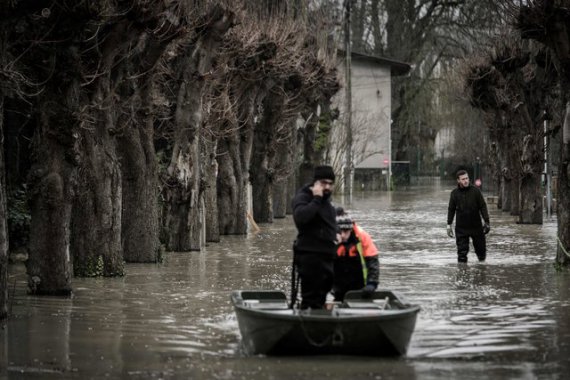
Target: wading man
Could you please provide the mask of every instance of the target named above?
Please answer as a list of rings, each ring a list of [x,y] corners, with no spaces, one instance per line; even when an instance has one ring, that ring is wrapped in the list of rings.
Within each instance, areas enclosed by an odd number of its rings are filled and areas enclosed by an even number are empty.
[[[481,192],[477,187],[470,185],[468,173],[464,170],[459,170],[456,175],[457,181],[457,187],[451,193],[449,203],[447,219],[447,233],[450,238],[456,237],[456,241],[458,257],[458,262],[462,263],[466,263],[469,250],[469,238],[471,238],[473,243],[474,248],[479,261],[485,261],[486,257],[486,241],[485,236],[490,230],[490,221],[486,203]],[[455,236],[452,226],[454,217],[456,217]]]

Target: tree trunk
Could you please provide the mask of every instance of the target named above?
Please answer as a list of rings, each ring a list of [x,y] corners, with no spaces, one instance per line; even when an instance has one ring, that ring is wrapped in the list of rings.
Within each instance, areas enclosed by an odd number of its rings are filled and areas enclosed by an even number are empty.
[[[261,223],[269,223],[273,222],[273,196],[272,192],[275,173],[271,164],[276,153],[276,145],[277,129],[284,124],[281,119],[284,99],[280,96],[273,94],[264,99],[262,119],[256,125],[254,134],[253,151],[251,166],[252,180],[252,190],[255,195],[253,202],[253,216],[256,222]]]
[[[93,130],[82,128],[80,147],[82,154],[76,195],[73,203],[70,246],[73,257],[73,274],[78,277],[123,276],[123,260],[121,246],[121,174],[115,150],[114,138],[109,135],[106,121],[97,123]]]
[[[250,167],[253,144],[253,133],[254,127],[252,121],[258,104],[265,96],[265,92],[256,87],[245,90],[239,97],[242,101],[238,102],[237,96],[231,101],[239,104],[239,128],[226,126],[227,130],[221,132],[223,136],[219,141],[217,159],[219,169],[218,173],[217,190],[220,233],[226,235],[247,233],[248,195],[250,180]]]
[[[31,294],[62,295],[71,295],[71,272],[69,235],[70,219],[73,195],[72,183],[76,173],[76,164],[73,160],[76,141],[75,122],[70,113],[70,105],[61,105],[60,101],[73,103],[76,92],[72,90],[65,94],[55,91],[51,93],[47,90],[39,102],[39,117],[38,128],[35,136],[34,153],[35,161],[30,171],[31,217],[29,249],[29,256],[27,262],[28,286]]]
[[[73,259],[73,272],[76,277],[120,276],[124,274],[121,240],[121,206],[122,198],[121,171],[116,151],[116,141],[111,132],[117,128],[116,121],[117,107],[115,103],[115,95],[112,89],[115,85],[111,80],[113,67],[117,56],[126,45],[123,41],[133,37],[125,38],[126,24],[118,24],[108,35],[101,49],[102,75],[95,81],[93,93],[87,101],[90,106],[82,109],[93,109],[92,115],[82,115],[81,120],[94,120],[93,126],[86,123],[80,130],[81,134],[80,143],[81,158],[78,173],[78,181],[76,194],[72,208],[70,242]]]
[[[506,151],[507,163],[505,174],[506,188],[507,193],[506,197],[510,204],[507,204],[508,210],[503,211],[510,211],[510,215],[517,216],[520,214],[520,181],[521,175],[519,161],[520,163],[520,153],[516,146],[514,139],[503,145]]]
[[[543,224],[543,206],[540,175],[542,162],[540,158],[540,153],[542,150],[542,140],[538,141],[530,134],[524,137],[523,142],[523,147],[521,159],[523,170],[523,175],[520,182],[520,211],[518,223],[523,224]]]
[[[167,249],[173,251],[183,251],[200,250],[203,244],[200,240],[202,226],[200,216],[203,211],[200,208],[202,194],[200,190],[200,179],[202,175],[202,170],[200,158],[200,135],[197,129],[200,125],[201,115],[201,110],[200,90],[196,87],[187,85],[183,83],[180,89],[178,106],[182,109],[177,111],[177,115],[184,114],[189,118],[177,116],[177,134],[171,163],[168,169],[168,177],[166,203],[164,223],[168,234],[166,245]],[[197,91],[192,91],[187,87],[194,87]],[[185,110],[184,103],[188,106]]]
[[[8,252],[7,213],[5,173],[3,137],[4,101],[4,96],[0,91],[0,320],[7,318],[8,291],[7,280]],[[4,33],[0,31],[0,66],[1,68],[5,50],[4,47]]]
[[[305,124],[302,130],[302,154],[303,160],[299,168],[299,173],[297,177],[296,187],[297,189],[310,182],[312,179],[314,167],[319,163],[319,158],[315,146],[317,134],[317,130],[319,123],[319,118],[315,109],[313,113],[305,116]]]
[[[157,178],[158,166],[153,141],[153,127],[154,118],[147,115],[138,119],[141,125],[137,126],[131,125],[126,128],[118,140],[121,146],[120,157],[123,170],[122,183],[123,190],[122,207],[122,243],[123,255],[126,262],[147,263],[160,262],[159,225],[158,182]],[[150,93],[150,89],[144,89],[142,93]]]
[[[247,217],[248,209],[247,196],[249,184],[249,171],[253,141],[253,126],[245,125],[231,135],[223,138],[219,141],[218,148],[218,161],[219,169],[217,183],[217,192],[220,233],[225,235],[232,234],[247,234]]]
[[[296,127],[297,119],[295,118],[285,123],[281,130],[281,132],[277,138],[279,142],[276,147],[276,153],[271,165],[274,169],[275,175],[275,179],[272,185],[273,203],[273,216],[276,218],[285,218],[287,211],[287,207],[290,202],[288,188],[289,178],[293,175],[294,161],[294,151],[296,143]]]
[[[562,141],[560,165],[558,174],[557,205],[558,241],[556,259],[555,261],[558,265],[567,267],[570,266],[570,102],[566,93],[564,98],[567,100],[562,133]],[[566,92],[568,87],[562,87]],[[565,82],[570,84],[570,81]]]
[[[126,114],[119,127],[118,141],[121,148],[119,153],[122,169],[122,186],[123,190],[122,207],[121,233],[123,256],[126,262],[147,263],[154,263],[160,261],[160,237],[158,191],[158,165],[154,143],[154,123],[156,119],[153,111],[154,79],[155,65],[168,45],[166,41],[158,40],[151,38],[144,51],[139,58],[128,72],[128,77],[137,78],[126,82],[126,87],[123,92],[132,96],[126,96],[128,103],[139,105],[138,109]]]
[[[204,204],[206,237],[205,238],[206,242],[220,242],[220,232],[217,197],[217,188],[218,164],[216,160],[217,143],[216,139],[204,136],[203,152],[202,156],[206,158],[206,162],[204,164]]]
[[[202,98],[204,90],[206,74],[211,70],[213,61],[223,36],[233,24],[233,14],[219,6],[215,6],[207,12],[204,18],[204,25],[200,25],[199,37],[192,48],[188,48],[188,53],[179,63],[178,72],[180,86],[177,93],[175,117],[175,140],[171,159],[167,172],[166,204],[164,211],[164,226],[167,233],[167,249],[177,251],[200,250],[205,244],[203,231],[204,215],[204,184],[202,183],[205,170],[201,157],[202,137],[200,131],[202,120]]]

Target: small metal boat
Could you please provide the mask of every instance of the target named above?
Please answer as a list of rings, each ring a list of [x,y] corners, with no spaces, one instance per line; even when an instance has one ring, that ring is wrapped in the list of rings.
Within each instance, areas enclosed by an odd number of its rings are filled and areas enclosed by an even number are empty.
[[[343,303],[335,304],[328,310],[302,310],[290,308],[285,294],[280,291],[256,290],[238,290],[232,292],[231,299],[237,318],[244,348],[247,354],[290,355],[315,354],[337,354],[379,356],[396,356],[405,354],[415,327],[416,320],[420,307],[407,303],[403,297],[397,293],[389,290],[378,290],[369,297],[364,297],[361,291],[348,292]]]

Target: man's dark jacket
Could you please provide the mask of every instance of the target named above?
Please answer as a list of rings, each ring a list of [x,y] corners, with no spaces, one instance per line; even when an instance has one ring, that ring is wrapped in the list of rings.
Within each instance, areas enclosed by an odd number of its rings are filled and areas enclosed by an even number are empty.
[[[456,223],[456,231],[469,234],[477,234],[482,232],[481,216],[488,225],[489,223],[489,216],[486,203],[480,190],[474,186],[470,185],[464,188],[459,186],[451,192],[448,210],[447,224],[451,225],[453,221],[455,214],[457,214]]]
[[[313,195],[310,185],[306,185],[298,191],[293,200],[292,205],[294,221],[298,231],[295,248],[298,251],[316,252],[329,253],[334,256],[336,249],[335,243],[337,230],[336,221],[336,212],[334,207],[330,201],[330,196],[326,196],[322,197]]]

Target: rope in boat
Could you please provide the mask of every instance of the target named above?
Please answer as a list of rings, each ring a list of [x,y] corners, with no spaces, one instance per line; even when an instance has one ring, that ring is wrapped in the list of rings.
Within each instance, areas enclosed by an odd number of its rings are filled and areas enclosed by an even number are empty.
[[[341,328],[340,323],[337,323],[333,332],[333,333],[326,337],[322,342],[318,342],[310,336],[305,325],[305,321],[303,317],[299,315],[302,330],[305,337],[310,344],[315,347],[321,348],[332,343],[333,346],[339,346],[344,344],[344,336]]]

